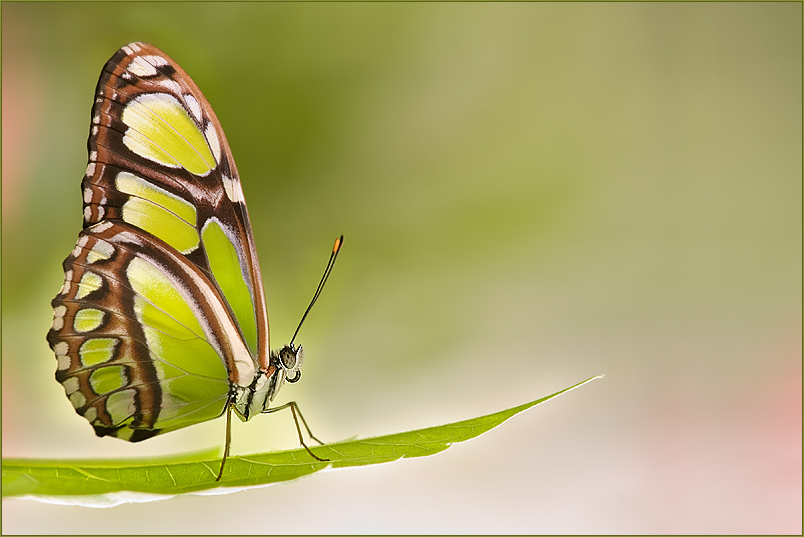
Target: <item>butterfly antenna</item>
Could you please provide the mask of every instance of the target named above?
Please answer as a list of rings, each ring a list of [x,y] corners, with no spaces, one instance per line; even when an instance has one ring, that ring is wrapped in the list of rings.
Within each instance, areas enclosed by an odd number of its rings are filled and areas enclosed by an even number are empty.
[[[315,293],[302,318],[289,344],[292,345],[294,340],[311,309],[317,300],[331,272],[344,239],[342,234],[335,242],[330,257],[323,275],[319,283]]]

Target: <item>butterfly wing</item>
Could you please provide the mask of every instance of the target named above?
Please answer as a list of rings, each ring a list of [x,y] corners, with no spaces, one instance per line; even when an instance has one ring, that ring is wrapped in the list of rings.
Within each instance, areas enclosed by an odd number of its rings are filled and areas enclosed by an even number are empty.
[[[55,320],[47,338],[58,359],[57,376],[78,413],[90,420],[99,435],[112,435],[134,441],[217,417],[223,412],[233,386],[250,386],[259,367],[268,368],[268,325],[261,278],[248,216],[236,168],[222,128],[204,95],[177,63],[151,44],[133,43],[121,48],[106,64],[98,83],[88,144],[89,161],[83,182],[84,226],[75,249],[64,262],[65,284],[53,302]]]

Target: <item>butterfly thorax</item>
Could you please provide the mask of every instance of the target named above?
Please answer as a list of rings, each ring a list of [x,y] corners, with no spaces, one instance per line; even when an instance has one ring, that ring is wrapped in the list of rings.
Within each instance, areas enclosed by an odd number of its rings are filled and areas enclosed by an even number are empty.
[[[267,411],[271,402],[285,382],[296,383],[301,377],[301,367],[303,363],[304,355],[303,347],[295,347],[291,343],[278,351],[271,351],[268,368],[258,370],[251,385],[245,387],[233,385],[233,396],[235,409],[241,420],[246,421],[255,415]]]

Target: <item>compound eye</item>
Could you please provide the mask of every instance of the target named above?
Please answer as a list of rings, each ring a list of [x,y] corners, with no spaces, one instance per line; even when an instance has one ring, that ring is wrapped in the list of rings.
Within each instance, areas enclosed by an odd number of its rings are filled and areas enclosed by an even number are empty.
[[[296,354],[292,350],[285,346],[280,353],[280,359],[285,369],[290,370],[296,367]]]

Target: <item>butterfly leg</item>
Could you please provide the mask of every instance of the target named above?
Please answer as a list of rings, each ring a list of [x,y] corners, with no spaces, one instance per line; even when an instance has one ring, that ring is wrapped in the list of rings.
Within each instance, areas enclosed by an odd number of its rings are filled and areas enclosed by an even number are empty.
[[[227,408],[226,415],[227,413],[226,426],[226,436],[224,453],[221,462],[219,473],[215,481],[220,481],[222,476],[225,464],[230,451],[231,433],[231,425],[232,403],[227,404]]]
[[[321,462],[327,462],[329,459],[319,457],[313,453],[304,441],[299,422],[299,418],[300,418],[310,438],[322,445],[325,443],[322,442],[313,435],[296,402],[292,401],[280,406],[268,409],[263,411],[263,413],[272,413],[289,407],[291,410],[299,438],[301,444],[310,455],[315,459]]]

